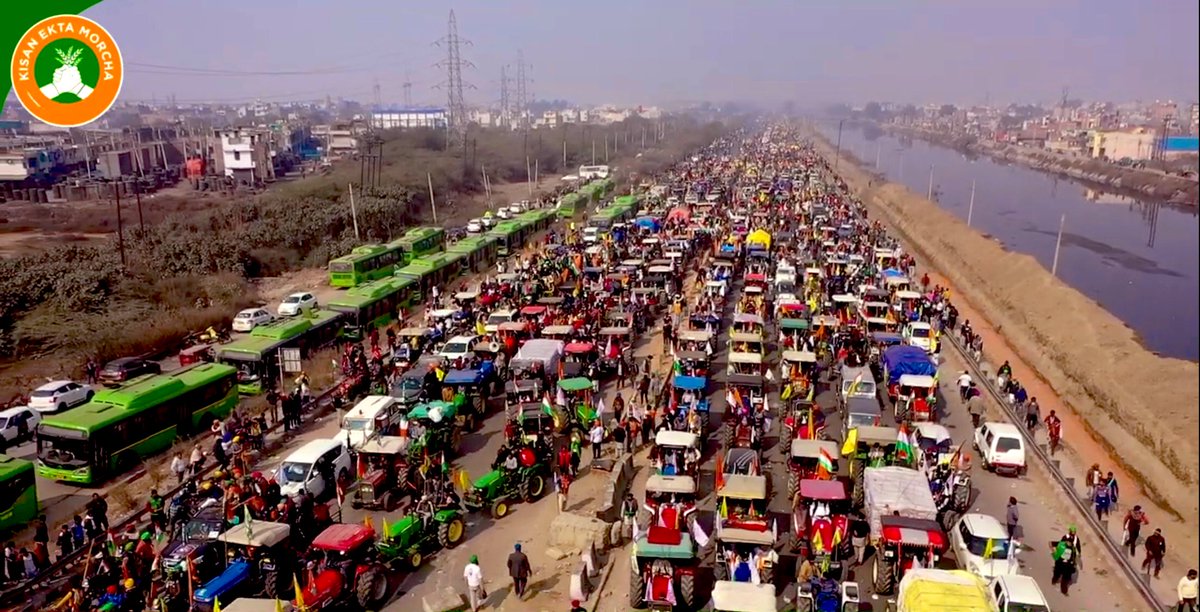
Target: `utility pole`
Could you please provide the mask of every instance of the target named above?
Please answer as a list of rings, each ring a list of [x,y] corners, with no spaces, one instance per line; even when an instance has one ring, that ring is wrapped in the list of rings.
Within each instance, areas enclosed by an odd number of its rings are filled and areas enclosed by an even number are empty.
[[[931,164],[930,166],[928,183],[927,196],[928,200],[932,201],[933,197],[933,174],[934,166]]]
[[[835,152],[835,165],[834,167],[835,173],[838,168],[840,164],[840,151],[842,136],[842,132],[845,119],[841,119],[843,120],[839,120],[838,127],[838,131],[837,142]]]
[[[973,213],[973,209],[975,201],[976,182],[973,178],[972,184],[969,203],[967,219],[967,224],[970,228],[972,221]]]
[[[403,91],[403,100],[406,108],[412,108],[412,96],[411,98],[412,84],[410,74],[406,71],[405,81],[402,85]]]
[[[596,160],[596,142],[594,138],[592,141],[592,147],[591,164],[595,166]]]
[[[123,223],[120,204],[119,182],[113,182],[111,184],[115,199],[116,214],[117,220],[117,227],[118,247],[123,269],[127,264],[123,238]]]
[[[427,173],[427,179],[430,199],[432,214],[433,223],[436,225],[438,223],[437,219],[436,202],[432,184],[431,173]]]
[[[379,82],[377,77],[375,77],[373,85],[373,92],[374,102],[376,109],[382,109],[381,88]]]
[[[139,230],[144,237],[144,222],[143,211],[140,197],[141,183],[135,183],[135,194],[139,225]]]
[[[355,203],[352,185],[351,182],[348,186],[349,198],[352,216],[353,227],[356,240],[361,240],[358,223]]]
[[[607,132],[604,137],[604,159],[606,165],[609,161],[609,137]]]
[[[877,149],[875,162],[874,167],[877,171],[879,169],[880,163],[881,148],[881,144],[877,142]]]
[[[449,14],[447,36],[434,43],[445,48],[447,52],[446,59],[436,65],[447,70],[447,79],[443,84],[448,96],[448,135],[455,146],[465,146],[465,137],[468,124],[463,93],[464,85],[462,78],[462,68],[467,67],[475,67],[470,62],[462,59],[460,49],[462,45],[470,46],[470,41],[459,38],[455,13],[452,9]],[[474,88],[467,83],[466,87]]]
[[[1060,219],[1060,224],[1057,236],[1056,241],[1052,265],[1052,276],[1057,276],[1057,270],[1063,232],[1065,224],[1065,213],[1063,213]]]

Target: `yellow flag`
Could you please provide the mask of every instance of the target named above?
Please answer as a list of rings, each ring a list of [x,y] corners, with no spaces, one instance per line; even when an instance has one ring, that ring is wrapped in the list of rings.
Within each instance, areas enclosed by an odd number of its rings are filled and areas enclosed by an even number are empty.
[[[791,396],[793,392],[793,386],[790,384],[785,387],[783,391],[780,395],[780,399],[784,401],[788,400]]]
[[[282,601],[276,598],[275,603],[275,612],[284,612],[284,606]]]
[[[389,537],[389,526],[387,521],[386,516],[382,518],[382,524],[383,532],[382,537],[386,539]]]
[[[214,599],[213,612],[220,612],[221,610],[220,601],[219,603],[219,598],[215,597]],[[989,542],[990,544],[990,539]]]
[[[990,559],[992,555],[994,548],[994,540],[990,538],[987,539],[983,553],[983,559]]]
[[[303,592],[300,586],[297,578],[295,574],[293,574],[293,586],[296,597],[296,608],[301,612],[307,612],[307,607],[305,604],[303,596]]]
[[[364,515],[363,522],[364,527],[368,528],[373,530],[372,520],[370,515]]]
[[[483,336],[487,334],[487,331],[485,325],[482,321],[477,321],[475,327],[476,335]]]
[[[857,449],[857,428],[851,428],[847,433],[846,439],[841,450],[842,456],[850,456],[854,454]]]
[[[728,512],[727,499],[723,497],[720,508],[720,515],[723,519],[728,517]]]

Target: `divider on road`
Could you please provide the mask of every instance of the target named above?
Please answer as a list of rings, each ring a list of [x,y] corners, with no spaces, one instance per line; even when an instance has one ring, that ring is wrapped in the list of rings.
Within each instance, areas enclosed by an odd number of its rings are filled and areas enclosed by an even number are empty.
[[[1038,443],[1033,433],[1026,428],[1024,422],[1014,413],[1005,396],[996,388],[994,380],[962,345],[955,333],[943,331],[942,335],[963,359],[981,386],[986,389],[999,406],[1005,417],[1017,427],[1025,441],[1026,447],[1030,449],[1054,480],[1064,491],[1077,512],[1098,536],[1105,549],[1151,608],[1155,610],[1166,610],[1139,571],[1133,565],[1119,543],[1113,541],[1106,528],[1097,519],[1078,494],[1071,480],[1060,470],[1058,460],[1051,457]]]

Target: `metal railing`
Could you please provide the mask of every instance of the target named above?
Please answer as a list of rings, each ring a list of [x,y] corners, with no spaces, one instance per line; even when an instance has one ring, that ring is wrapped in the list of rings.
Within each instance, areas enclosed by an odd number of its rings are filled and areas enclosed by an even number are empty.
[[[1100,536],[1101,544],[1115,563],[1132,583],[1139,594],[1153,610],[1168,610],[1143,578],[1144,574],[1134,567],[1118,542],[1114,541],[1106,528],[1096,517],[1077,492],[1071,479],[1065,475],[1059,467],[1059,461],[1051,456],[1039,445],[1033,432],[1026,428],[1025,423],[1013,410],[1006,397],[995,387],[995,382],[962,344],[955,331],[943,331],[941,338],[954,348],[963,359],[980,386],[986,389],[999,406],[1005,417],[1014,424],[1021,433],[1026,445],[1044,466],[1054,481],[1067,493],[1067,497],[1085,522]]]

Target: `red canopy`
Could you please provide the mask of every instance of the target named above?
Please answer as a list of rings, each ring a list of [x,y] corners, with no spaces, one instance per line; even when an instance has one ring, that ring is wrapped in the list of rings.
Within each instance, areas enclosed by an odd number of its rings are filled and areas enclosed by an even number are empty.
[[[689,208],[684,206],[680,206],[670,210],[667,216],[667,221],[676,220],[681,220],[685,221],[689,220],[691,216],[691,212]]]

